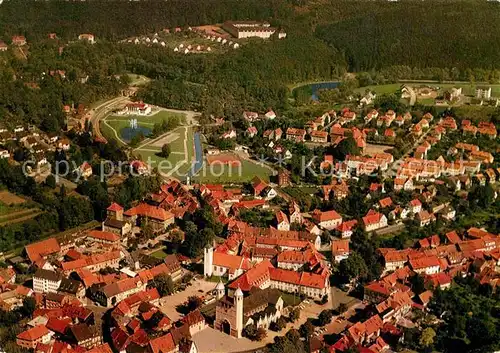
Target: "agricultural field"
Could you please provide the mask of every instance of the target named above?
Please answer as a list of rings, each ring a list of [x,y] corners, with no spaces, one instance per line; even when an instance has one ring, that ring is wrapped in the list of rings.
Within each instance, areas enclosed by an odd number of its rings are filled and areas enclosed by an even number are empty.
[[[17,196],[7,191],[1,191],[0,194],[0,213],[0,226],[26,221],[33,218],[43,212],[41,210],[35,207],[30,207],[26,205],[26,200]]]

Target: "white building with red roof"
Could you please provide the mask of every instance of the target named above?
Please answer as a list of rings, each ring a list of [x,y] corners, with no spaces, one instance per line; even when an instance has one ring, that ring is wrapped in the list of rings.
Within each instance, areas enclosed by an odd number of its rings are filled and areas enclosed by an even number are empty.
[[[326,211],[321,211],[317,209],[311,213],[313,219],[318,225],[321,228],[330,230],[338,227],[342,222],[342,216],[334,210]]]
[[[367,215],[363,217],[363,220],[365,231],[369,232],[372,231],[386,227],[388,225],[386,216],[384,214],[377,212],[373,210],[370,210],[367,214]]]
[[[143,116],[151,114],[152,110],[151,106],[141,101],[140,102],[136,102],[127,104],[125,107],[124,113],[126,114],[133,115],[138,115]]]
[[[338,263],[343,260],[348,258],[350,253],[349,246],[349,240],[347,239],[343,239],[341,240],[336,240],[332,241],[332,258]]]
[[[85,179],[89,178],[93,174],[92,167],[89,163],[85,161],[82,164],[79,168],[79,174]]]
[[[204,276],[210,277],[214,276],[221,277],[226,277],[230,280],[234,279],[240,276],[249,269],[253,267],[248,257],[234,255],[217,251],[212,247],[204,249]]]
[[[285,231],[289,231],[290,229],[290,223],[286,214],[280,210],[279,209],[276,213],[276,221],[277,229],[280,230]]]
[[[339,231],[343,239],[352,237],[353,232],[353,228],[357,225],[358,221],[356,220],[351,220],[349,221],[344,221],[341,225],[337,227],[337,231]]]
[[[38,344],[48,344],[52,337],[53,333],[47,329],[44,325],[38,325],[34,327],[22,332],[17,335],[16,341],[17,345],[18,345],[26,349],[35,349]]]
[[[417,272],[415,273],[430,275],[439,273],[441,270],[439,259],[435,256],[430,256],[426,257],[413,258],[408,261],[413,271]]]
[[[256,127],[255,126],[252,126],[248,127],[246,131],[246,135],[251,138],[257,135],[258,133],[258,131]]]
[[[120,242],[120,236],[114,233],[110,232],[103,231],[97,230],[93,230],[89,232],[88,231],[87,238],[88,240],[104,244],[118,245]]]

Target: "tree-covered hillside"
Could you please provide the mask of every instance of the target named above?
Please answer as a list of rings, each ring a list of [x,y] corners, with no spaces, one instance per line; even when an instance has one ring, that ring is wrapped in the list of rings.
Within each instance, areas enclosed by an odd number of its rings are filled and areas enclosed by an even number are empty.
[[[500,66],[500,8],[497,4],[475,1],[456,1],[454,2],[420,2],[376,3],[365,3],[367,9],[344,19],[321,24],[316,29],[317,36],[333,46],[343,51],[352,71],[368,70],[395,65],[406,65],[417,67],[497,68]],[[370,8],[374,11],[365,11]]]
[[[2,4],[0,10],[0,38],[9,39],[11,35],[22,34],[30,40],[46,38],[47,33],[55,32],[62,38],[75,38],[78,34],[90,32],[100,37],[110,39],[117,39],[129,36],[159,31],[164,28],[170,28],[222,22],[231,19],[245,19],[268,20],[275,18],[286,18],[288,12],[285,0],[254,0],[250,1],[230,0],[168,0],[129,1],[117,0],[63,1],[58,0],[54,1],[9,0]]]

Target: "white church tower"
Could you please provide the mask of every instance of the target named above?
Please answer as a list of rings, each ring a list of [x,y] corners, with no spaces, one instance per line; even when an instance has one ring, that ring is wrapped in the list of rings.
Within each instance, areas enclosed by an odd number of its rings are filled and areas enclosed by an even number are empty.
[[[222,281],[220,280],[217,285],[215,289],[216,295],[216,299],[219,300],[223,298],[225,294],[225,287]]]
[[[204,276],[207,277],[211,277],[213,272],[213,251],[214,251],[213,247],[208,247],[210,248],[204,248]]]
[[[241,338],[242,336],[243,324],[243,293],[239,287],[238,288],[234,294],[234,303],[236,311],[236,332],[237,338]]]

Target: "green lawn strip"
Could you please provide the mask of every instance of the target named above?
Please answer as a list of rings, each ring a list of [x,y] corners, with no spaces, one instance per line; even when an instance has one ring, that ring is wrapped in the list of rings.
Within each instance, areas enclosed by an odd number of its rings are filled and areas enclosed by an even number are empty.
[[[151,256],[162,260],[166,258],[168,254],[162,249],[160,249],[150,254]]]
[[[241,167],[232,167],[224,166],[224,173],[221,173],[221,166],[213,167],[209,167],[206,162],[203,167],[197,175],[193,177],[194,180],[202,182],[224,183],[233,182],[244,182],[252,180],[255,176],[259,176],[264,180],[268,181],[271,173],[268,169],[246,160],[241,160]]]
[[[299,305],[302,301],[299,295],[297,294],[280,291],[281,292],[281,296],[283,300],[284,304],[285,307],[290,306],[294,306]]]

